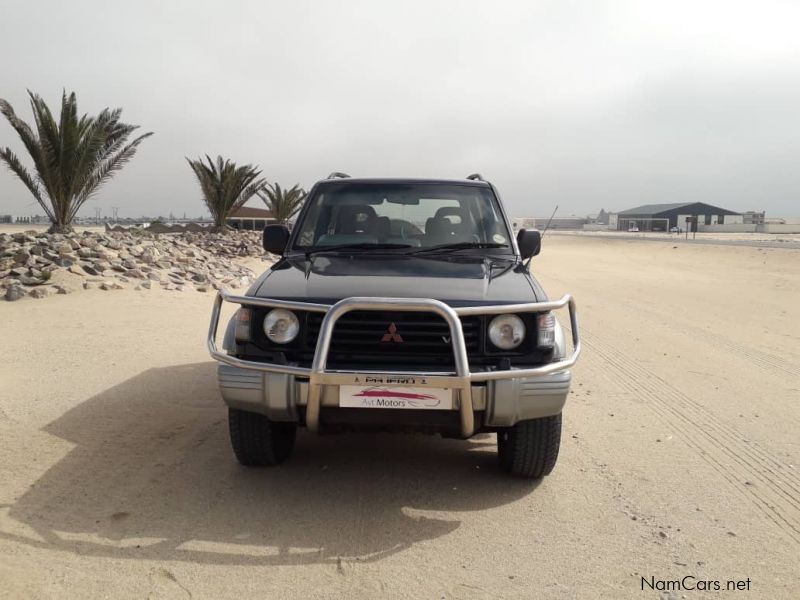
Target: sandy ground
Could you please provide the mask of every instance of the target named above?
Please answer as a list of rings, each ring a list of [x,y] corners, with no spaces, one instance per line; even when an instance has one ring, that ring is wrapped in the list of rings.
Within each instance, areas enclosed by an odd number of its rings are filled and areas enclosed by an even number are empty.
[[[634,242],[612,239],[549,236],[533,268],[553,297],[570,290],[579,300],[585,349],[567,409],[561,457],[554,474],[535,486],[497,473],[492,435],[464,442],[419,436],[301,436],[294,459],[279,469],[249,471],[237,465],[228,446],[225,414],[203,343],[212,296],[195,292],[93,291],[0,305],[0,597],[7,598],[703,598],[706,593],[641,591],[641,578],[749,581],[750,590],[735,597],[796,598],[800,557],[800,251]]]
[[[702,232],[686,234],[655,232],[599,231],[565,230],[551,230],[545,235],[552,236],[563,236],[596,237],[608,239],[620,239],[628,241],[669,241],[679,245],[723,245],[746,246],[769,248],[800,249],[800,234],[736,233],[718,233]]]

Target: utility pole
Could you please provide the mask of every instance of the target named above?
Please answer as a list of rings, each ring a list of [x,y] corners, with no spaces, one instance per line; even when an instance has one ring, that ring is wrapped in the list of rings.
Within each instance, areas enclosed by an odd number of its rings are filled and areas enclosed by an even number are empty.
[[[119,207],[112,207],[113,218],[113,222],[116,223],[118,222],[118,215]]]
[[[99,224],[100,220],[100,217],[102,209],[99,207],[95,207],[95,223],[98,224]]]

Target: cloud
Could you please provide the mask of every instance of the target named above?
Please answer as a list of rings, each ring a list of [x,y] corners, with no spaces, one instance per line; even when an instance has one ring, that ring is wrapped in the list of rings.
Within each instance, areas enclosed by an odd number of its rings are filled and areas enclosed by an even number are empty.
[[[358,175],[408,175],[458,177],[477,170],[495,181],[514,214],[547,214],[557,202],[564,214],[623,208],[642,203],[699,199],[735,209],[765,209],[772,214],[791,213],[800,188],[789,167],[800,148],[800,133],[791,112],[798,100],[800,43],[793,30],[799,9],[792,3],[676,2],[660,5],[636,2],[407,2],[394,4],[354,2],[142,2],[113,5],[97,1],[60,5],[6,1],[0,28],[0,49],[5,57],[1,95],[28,119],[24,89],[31,88],[56,104],[62,87],[76,90],[82,109],[94,113],[106,106],[123,106],[124,119],[156,132],[129,166],[85,210],[121,206],[121,215],[201,213],[200,193],[183,157],[211,153],[261,165],[268,179],[308,186],[334,169]],[[0,174],[0,212],[35,213],[24,187],[6,172]],[[0,122],[0,143],[23,153],[9,126]]]

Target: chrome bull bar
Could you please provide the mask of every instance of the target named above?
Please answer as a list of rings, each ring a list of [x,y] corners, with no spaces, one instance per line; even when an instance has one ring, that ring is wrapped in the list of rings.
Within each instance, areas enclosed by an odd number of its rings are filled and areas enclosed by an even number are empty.
[[[207,344],[212,358],[226,364],[239,368],[309,377],[309,387],[306,411],[306,427],[311,431],[318,431],[322,386],[353,383],[355,375],[394,380],[393,384],[404,385],[402,378],[425,381],[423,385],[457,390],[462,433],[466,438],[475,431],[471,392],[471,383],[476,382],[504,379],[539,377],[571,368],[576,363],[581,351],[581,346],[575,302],[569,293],[557,301],[453,308],[439,300],[420,298],[349,297],[331,305],[234,295],[222,288],[216,296],[210,321]],[[357,370],[327,370],[327,363],[335,324],[344,314],[356,310],[418,312],[430,312],[440,315],[449,325],[456,372],[412,372]],[[545,365],[523,369],[471,372],[460,317],[470,315],[490,315],[529,312],[544,312],[561,309],[568,306],[573,350],[569,356]],[[250,307],[282,308],[293,310],[326,313],[321,325],[311,368],[238,359],[218,350],[215,344],[223,301]]]

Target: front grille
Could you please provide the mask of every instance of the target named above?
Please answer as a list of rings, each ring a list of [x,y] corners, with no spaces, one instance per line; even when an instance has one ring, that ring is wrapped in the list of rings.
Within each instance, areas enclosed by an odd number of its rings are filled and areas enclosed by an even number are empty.
[[[329,369],[354,369],[428,371],[453,371],[455,367],[449,329],[445,320],[435,313],[396,311],[351,311],[338,319],[333,332],[327,365]],[[522,315],[528,329],[526,340],[520,347],[511,351],[501,351],[493,347],[486,338],[486,328],[489,317],[485,315],[460,317],[471,369],[504,369],[542,364],[552,360],[552,352],[535,349],[535,319],[533,315]],[[286,345],[273,344],[266,337],[261,326],[268,309],[258,309],[253,316],[253,343],[244,344],[237,353],[252,360],[259,360],[310,367],[315,351],[324,314],[315,312],[297,312],[303,330],[296,340]],[[392,323],[403,342],[383,341]]]
[[[395,312],[353,311],[342,316],[335,325],[331,345],[331,354],[373,354],[377,357],[408,356],[445,353],[452,355],[449,326],[443,318],[433,313],[417,312]],[[481,316],[461,318],[467,353],[478,353],[481,343]],[[311,347],[315,346],[318,338],[323,315],[318,313],[309,313],[306,334],[306,344]]]

